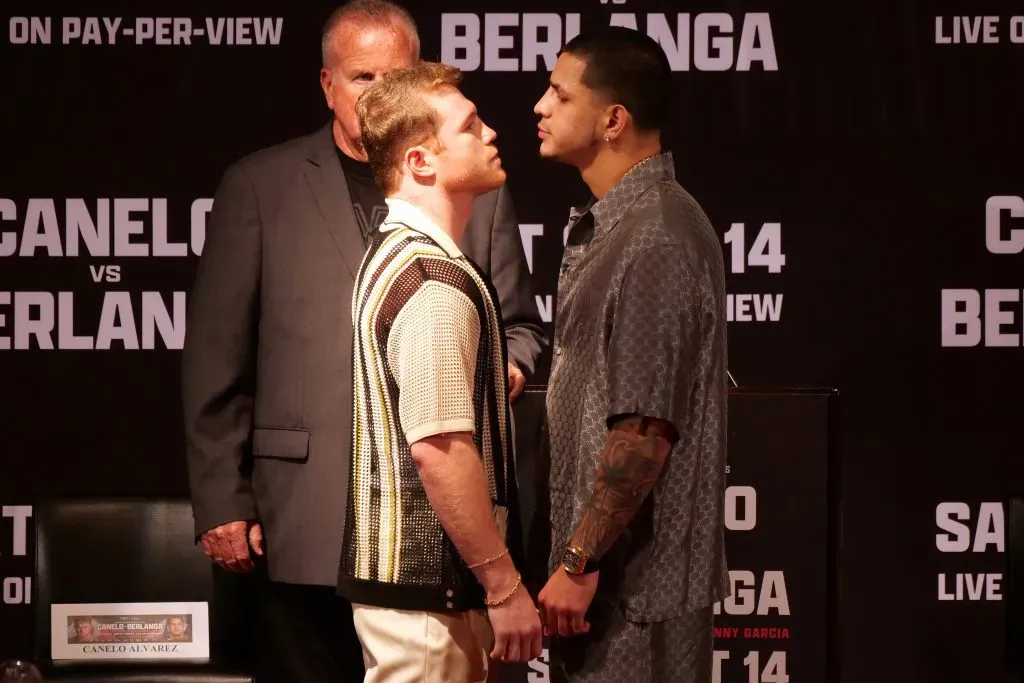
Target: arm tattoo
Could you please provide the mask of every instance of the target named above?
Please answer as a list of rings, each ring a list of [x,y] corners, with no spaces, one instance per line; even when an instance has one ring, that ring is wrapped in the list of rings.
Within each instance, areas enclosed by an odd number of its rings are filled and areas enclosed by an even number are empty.
[[[589,556],[598,558],[609,549],[639,509],[658,479],[668,455],[678,437],[673,426],[665,421],[638,416],[629,416],[617,422],[610,431],[608,440],[600,458],[593,493],[570,543],[580,548]]]

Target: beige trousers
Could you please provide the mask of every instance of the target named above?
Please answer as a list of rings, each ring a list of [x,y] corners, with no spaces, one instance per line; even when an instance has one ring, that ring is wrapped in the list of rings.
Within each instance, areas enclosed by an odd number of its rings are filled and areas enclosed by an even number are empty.
[[[495,679],[496,669],[490,666],[489,654],[493,646],[493,634],[485,611],[477,610],[460,613],[413,611],[391,609],[353,603],[354,624],[362,646],[366,674],[363,683],[483,683]]]

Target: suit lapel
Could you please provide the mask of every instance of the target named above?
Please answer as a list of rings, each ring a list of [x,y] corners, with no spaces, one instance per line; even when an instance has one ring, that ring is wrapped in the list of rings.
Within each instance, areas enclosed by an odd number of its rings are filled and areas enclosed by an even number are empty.
[[[354,278],[358,272],[365,250],[362,233],[359,227],[348,188],[335,148],[330,125],[315,136],[305,169],[305,175],[327,228]]]

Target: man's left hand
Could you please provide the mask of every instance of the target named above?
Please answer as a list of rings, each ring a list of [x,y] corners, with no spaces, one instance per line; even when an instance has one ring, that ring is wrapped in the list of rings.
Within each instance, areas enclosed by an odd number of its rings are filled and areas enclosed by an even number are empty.
[[[538,603],[545,634],[563,636],[582,635],[589,631],[590,625],[584,618],[594,597],[598,584],[599,571],[576,576],[569,574],[560,566],[550,578],[538,597]]]
[[[514,363],[508,362],[508,377],[509,399],[514,400],[520,395],[525,387],[526,381],[525,375],[522,372]]]

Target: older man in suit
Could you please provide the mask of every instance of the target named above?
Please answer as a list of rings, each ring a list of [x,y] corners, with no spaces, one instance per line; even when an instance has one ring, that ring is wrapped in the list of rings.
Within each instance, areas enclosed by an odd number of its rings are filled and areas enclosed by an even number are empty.
[[[207,236],[191,298],[183,364],[183,393],[189,476],[198,538],[212,560],[232,571],[251,571],[265,556],[268,578],[261,599],[265,639],[260,648],[260,681],[311,683],[363,680],[362,650],[353,630],[350,605],[334,593],[342,550],[352,431],[352,287],[368,241],[387,210],[360,143],[355,103],[363,89],[392,69],[412,65],[419,57],[419,41],[413,19],[400,7],[382,0],[355,0],[337,9],[324,26],[321,83],[334,120],[318,132],[250,155],[228,168],[216,193]],[[509,192],[504,186],[477,198],[462,245],[463,251],[491,278],[499,297],[507,337],[510,393],[519,394],[545,343]]]

